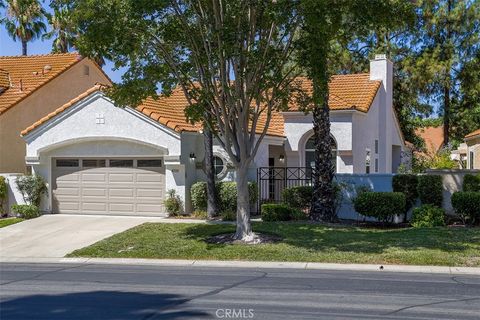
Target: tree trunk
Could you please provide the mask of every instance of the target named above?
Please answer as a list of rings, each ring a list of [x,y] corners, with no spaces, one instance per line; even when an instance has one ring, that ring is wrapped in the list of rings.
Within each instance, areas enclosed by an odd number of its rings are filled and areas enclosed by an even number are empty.
[[[237,214],[236,232],[234,237],[236,240],[249,241],[253,240],[253,233],[251,228],[250,217],[250,205],[248,187],[247,170],[248,172],[248,164],[241,164],[241,166],[237,168],[236,172],[237,204]]]
[[[314,140],[316,149],[313,194],[310,214],[310,218],[315,221],[320,221],[335,222],[337,219],[334,203],[334,192],[332,184],[334,176],[334,171],[331,159],[332,150],[331,145],[330,126],[328,104],[328,93],[326,91],[323,104],[316,107],[313,111]]]
[[[22,41],[22,55],[25,56],[27,55],[27,41],[23,40]]]
[[[207,126],[205,126],[204,131],[204,145],[205,151],[204,164],[204,168],[206,176],[207,190],[207,215],[208,219],[212,219],[214,216],[218,215],[218,209],[217,205],[218,203],[217,198],[217,194],[215,186],[215,175],[213,163],[213,136],[211,132]]]

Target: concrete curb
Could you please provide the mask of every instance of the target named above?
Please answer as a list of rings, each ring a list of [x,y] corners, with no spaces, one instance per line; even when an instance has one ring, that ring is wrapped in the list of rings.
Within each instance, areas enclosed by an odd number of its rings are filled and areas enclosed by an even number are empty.
[[[395,265],[353,264],[322,263],[306,262],[278,262],[256,261],[229,261],[207,260],[186,260],[164,259],[99,258],[44,258],[0,257],[0,263],[66,263],[77,264],[140,265],[163,266],[190,267],[218,267],[241,268],[248,268],[293,269],[316,270],[346,271],[391,272],[422,273],[460,275],[480,275],[480,268],[470,267],[427,266]]]

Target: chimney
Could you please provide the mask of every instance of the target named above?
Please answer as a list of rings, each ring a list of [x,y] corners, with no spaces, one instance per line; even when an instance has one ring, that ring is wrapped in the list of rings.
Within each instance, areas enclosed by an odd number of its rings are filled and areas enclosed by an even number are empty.
[[[379,125],[378,130],[379,152],[379,172],[389,173],[392,172],[392,151],[393,133],[395,129],[393,105],[393,63],[389,60],[387,58],[385,54],[376,54],[374,60],[370,60],[370,80],[381,80],[381,85],[378,91],[379,106],[378,113],[378,121]]]

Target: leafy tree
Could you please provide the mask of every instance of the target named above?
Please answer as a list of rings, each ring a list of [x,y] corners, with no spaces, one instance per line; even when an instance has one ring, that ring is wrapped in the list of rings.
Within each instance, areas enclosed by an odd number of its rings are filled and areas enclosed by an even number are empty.
[[[432,104],[437,104],[440,108],[440,112],[443,118],[445,142],[447,145],[451,137],[461,139],[464,133],[462,122],[478,119],[478,100],[474,106],[468,105],[472,91],[472,85],[465,82],[468,78],[473,80],[479,77],[478,60],[480,45],[480,2],[465,0],[423,0],[418,2],[418,18],[412,45],[416,52],[414,59],[409,62],[414,78],[415,83],[421,91],[423,99]],[[461,120],[464,112],[471,108],[477,111],[477,115],[470,118]],[[455,121],[459,121],[458,125]]]
[[[64,53],[68,52],[73,45],[77,32],[75,25],[72,20],[72,12],[65,7],[54,7],[54,14],[47,14],[47,17],[51,30],[43,35],[42,39],[53,39],[52,52],[59,53]]]
[[[46,27],[43,21],[45,16],[45,12],[38,0],[6,0],[7,10],[6,17],[0,20],[5,26],[7,31],[15,42],[18,38],[22,43],[22,55],[27,55],[27,43],[30,41],[40,37],[42,33],[46,31]]]
[[[273,110],[285,109],[294,87],[295,69],[291,64],[294,37],[298,32],[300,21],[294,6],[295,2],[281,0],[275,1],[221,0],[171,1],[123,0],[71,0],[81,35],[78,42],[79,51],[87,55],[98,53],[114,62],[117,67],[128,67],[122,84],[114,86],[111,96],[122,105],[135,105],[148,96],[156,96],[158,87],[167,95],[176,85],[186,95],[189,105],[186,109],[186,116],[192,121],[202,122],[214,135],[227,153],[236,171],[237,201],[237,222],[236,239],[251,240],[254,236],[251,229],[247,175],[249,166],[253,160],[267,131]]]
[[[304,110],[311,112],[313,117],[314,137],[316,151],[314,179],[314,190],[310,214],[310,218],[314,220],[333,221],[337,220],[334,208],[335,195],[332,183],[334,172],[334,168],[331,162],[331,143],[328,98],[328,83],[331,70],[329,66],[329,60],[337,51],[337,45],[343,41],[348,36],[367,34],[376,27],[385,27],[403,23],[411,10],[410,5],[403,1],[382,1],[373,0],[366,2],[360,2],[345,0],[318,1],[314,0],[302,0],[301,5],[301,13],[304,20],[300,44],[301,48],[300,60],[313,84],[313,95]]]

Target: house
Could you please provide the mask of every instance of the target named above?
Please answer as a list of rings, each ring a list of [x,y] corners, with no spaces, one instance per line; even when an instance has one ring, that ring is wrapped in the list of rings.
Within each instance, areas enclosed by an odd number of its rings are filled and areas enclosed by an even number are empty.
[[[480,129],[478,129],[466,135],[464,140],[466,145],[466,152],[467,164],[466,168],[471,169],[480,169]]]
[[[77,96],[92,86],[97,82],[110,83],[109,79],[97,64],[90,60],[82,57],[76,53],[36,55],[28,56],[8,56],[0,57],[0,173],[24,173],[29,170],[25,166],[25,160],[26,150],[25,141],[21,138],[20,133],[23,129],[54,110],[59,106]]]
[[[201,126],[191,124],[185,120],[184,109],[187,103],[181,90],[174,90],[171,96],[157,99],[148,99],[135,108],[118,108],[102,91],[102,85],[96,85],[56,109],[38,121],[34,121],[21,132],[27,145],[26,162],[34,172],[43,176],[49,184],[49,195],[42,209],[49,212],[73,213],[140,214],[164,214],[163,200],[167,190],[174,189],[185,202],[185,212],[191,212],[190,187],[194,183],[205,178],[202,169],[202,162],[204,154]],[[383,56],[378,56],[370,64],[370,73],[333,76],[330,85],[330,109],[331,131],[334,143],[332,156],[337,173],[356,173],[360,174],[396,172],[402,161],[402,155],[406,148],[396,115],[392,106],[393,64]],[[249,172],[249,179],[255,181],[260,168],[310,168],[315,152],[312,146],[312,116],[298,110],[297,106],[291,105],[289,111],[275,113],[261,146]],[[234,173],[226,155],[219,145],[214,145],[214,164],[218,180],[233,180]],[[282,189],[271,185],[273,194],[278,194]]]
[[[417,128],[414,133],[419,137],[423,139],[424,143],[425,150],[417,153],[421,156],[430,158],[438,154],[438,153],[444,146],[444,129],[443,124],[439,126],[432,126]]]

